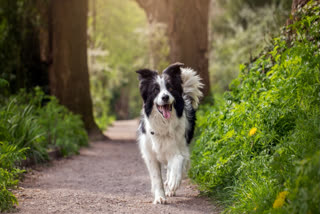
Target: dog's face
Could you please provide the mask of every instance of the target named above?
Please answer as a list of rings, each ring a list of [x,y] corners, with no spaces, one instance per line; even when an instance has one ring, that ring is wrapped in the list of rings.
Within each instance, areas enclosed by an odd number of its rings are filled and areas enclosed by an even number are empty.
[[[168,119],[172,116],[172,112],[173,108],[175,109],[178,117],[181,117],[184,106],[184,102],[182,96],[183,91],[182,87],[181,72],[180,67],[184,64],[178,63],[169,66],[169,67],[164,70],[162,75],[160,75],[156,72],[148,69],[143,69],[136,72],[139,74],[140,88],[140,92],[144,102],[144,109],[147,116],[150,115],[154,106],[157,108],[159,114],[163,115],[163,118]]]

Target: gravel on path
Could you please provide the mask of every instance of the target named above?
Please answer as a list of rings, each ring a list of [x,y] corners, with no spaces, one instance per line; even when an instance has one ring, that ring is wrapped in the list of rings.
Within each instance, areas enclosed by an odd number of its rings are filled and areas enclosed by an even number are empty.
[[[195,186],[191,184],[189,180],[184,180],[175,197],[169,197],[167,205],[156,205],[152,204],[153,199],[150,189],[150,182],[148,173],[135,140],[135,131],[137,128],[137,120],[130,121],[118,121],[105,133],[112,139],[107,141],[91,143],[89,148],[82,148],[79,155],[64,159],[56,160],[47,165],[37,166],[27,174],[19,189],[14,192],[18,198],[19,204],[15,212],[26,214],[30,213],[34,214],[57,213],[69,214],[106,213],[141,213],[145,214],[172,213],[219,213],[221,210],[206,198],[199,195],[199,192]]]

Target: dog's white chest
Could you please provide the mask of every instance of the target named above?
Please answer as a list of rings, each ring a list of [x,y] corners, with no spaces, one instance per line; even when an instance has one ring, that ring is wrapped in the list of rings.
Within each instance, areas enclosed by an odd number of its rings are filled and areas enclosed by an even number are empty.
[[[184,151],[188,149],[186,143],[185,139],[186,123],[185,121],[186,119],[184,115],[180,118],[175,117],[175,113],[174,111],[171,119],[167,120],[163,119],[161,115],[157,114],[151,115],[147,123],[146,129],[147,133],[151,138],[152,150],[156,155],[157,159],[162,163],[166,164],[174,155],[180,154]]]

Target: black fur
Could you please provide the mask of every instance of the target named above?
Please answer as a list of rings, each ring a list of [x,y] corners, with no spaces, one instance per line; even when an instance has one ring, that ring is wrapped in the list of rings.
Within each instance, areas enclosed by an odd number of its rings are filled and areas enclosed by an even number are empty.
[[[190,144],[194,134],[195,125],[196,121],[196,112],[191,106],[190,109],[185,109],[186,111],[186,116],[189,123],[189,129],[187,129],[185,135],[187,143]]]
[[[160,91],[160,87],[155,81],[155,79],[158,74],[156,71],[152,71],[148,69],[144,69],[136,71],[139,75],[139,77],[140,85],[139,83],[140,91],[140,92],[144,102],[144,109],[147,116],[148,118],[151,113],[153,106],[153,102],[155,98]]]
[[[140,128],[139,126],[141,133],[145,134],[146,132],[144,118],[143,114],[140,119]]]
[[[183,90],[182,85],[181,72],[180,67],[184,65],[181,63],[176,63],[172,65],[171,65],[163,71],[164,76],[166,84],[166,88],[170,91],[175,100],[174,107],[176,110],[177,117],[179,118],[182,116],[184,108],[184,101],[182,95],[183,97]]]
[[[176,62],[178,63],[175,63],[167,67],[163,72],[164,73],[165,73],[172,76],[176,75],[180,76],[181,74],[180,66],[181,67],[185,65],[182,63]]]

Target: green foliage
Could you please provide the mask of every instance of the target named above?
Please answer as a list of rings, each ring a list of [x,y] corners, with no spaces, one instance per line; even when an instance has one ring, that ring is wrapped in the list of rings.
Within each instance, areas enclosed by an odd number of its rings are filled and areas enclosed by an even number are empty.
[[[27,93],[23,90],[18,94],[1,101],[0,114],[0,211],[7,210],[18,203],[11,190],[16,187],[19,181],[18,176],[24,171],[17,168],[16,164],[26,157],[36,162],[42,162],[49,160],[48,152],[53,149],[59,149],[64,156],[78,153],[80,146],[87,145],[88,138],[82,121],[80,116],[73,114],[63,106],[59,105],[57,99],[53,97],[46,96],[38,87],[31,93]],[[43,102],[48,102],[44,105],[42,105]]]
[[[28,151],[28,157],[32,158],[36,160],[46,160],[47,158],[46,150],[43,142],[44,138],[43,136],[44,132],[42,128],[38,122],[38,119],[35,114],[35,107],[31,104],[22,104],[21,102],[20,95],[11,98],[8,102],[4,107],[0,108],[0,128],[0,140],[9,142],[13,145],[15,145],[19,148],[31,148]]]
[[[28,147],[22,148],[18,148],[18,146],[12,144],[13,139],[10,132],[9,132],[16,128],[12,127],[9,131],[8,123],[6,121],[7,117],[6,113],[10,107],[0,108],[0,212],[10,209],[14,204],[19,204],[15,197],[10,191],[10,188],[14,188],[18,183],[18,177],[23,171],[18,169],[14,166],[16,162],[25,159],[25,152],[29,149]],[[0,89],[3,91],[4,88],[8,86],[8,82],[5,80],[0,78]]]
[[[160,71],[164,70],[168,65],[170,63],[169,60],[170,49],[169,44],[167,33],[167,25],[163,23],[151,22],[153,23],[149,23],[149,25],[147,29],[144,33],[145,39],[149,44],[149,63],[148,67],[151,69],[155,70]]]
[[[272,37],[278,36],[281,27],[289,16],[292,0],[263,1],[243,0],[234,1],[230,0],[216,1],[212,7],[211,25],[212,49],[210,55],[210,77],[213,87],[213,93],[221,93],[228,89],[228,86],[232,79],[236,78],[238,74],[238,64],[245,63],[252,61],[266,46],[270,45]]]
[[[48,83],[46,68],[48,66],[41,62],[39,50],[40,50],[39,43],[39,27],[45,23],[41,22],[38,9],[35,5],[39,6],[41,3],[45,4],[48,0],[0,0],[0,77],[10,82],[10,87],[5,89],[7,92],[16,93],[21,88],[31,89],[36,85],[46,86]]]
[[[320,4],[316,2],[311,2],[295,16],[298,20],[285,31],[281,37],[274,39],[269,52],[262,54],[258,59],[246,66],[240,65],[240,75],[230,85],[231,91],[225,93],[222,99],[217,99],[216,106],[207,106],[198,113],[198,138],[193,148],[190,176],[199,186],[202,191],[220,199],[227,207],[225,212],[230,213],[315,213],[319,211],[320,199],[319,195],[320,175],[319,165],[320,139],[320,56],[319,48],[320,36]]]
[[[29,148],[18,149],[17,145],[12,145],[8,142],[0,142],[0,212],[10,209],[14,204],[18,204],[18,202],[14,195],[10,191],[11,188],[15,188],[18,183],[18,176],[25,171],[15,168],[14,164],[18,161],[25,159],[25,152]]]
[[[42,108],[39,109],[38,114],[38,119],[39,123],[44,129],[45,133],[44,137],[47,144],[46,148],[59,148],[64,156],[67,156],[73,154],[78,154],[79,146],[86,146],[88,141],[87,133],[84,128],[84,125],[79,115],[75,115],[70,112],[67,108],[63,106],[58,104],[58,100],[54,97],[50,97],[50,101]]]
[[[148,60],[147,55],[147,40],[144,34],[147,24],[146,17],[143,10],[133,0],[98,0],[91,2],[90,6],[89,21],[89,64],[91,91],[93,102],[95,120],[101,129],[104,129],[114,118],[121,119],[133,118],[139,115],[142,103],[139,94],[137,86],[138,82],[135,70],[146,66]]]
[[[320,208],[319,197],[320,199],[320,192],[318,191],[320,188],[320,151],[316,151],[312,156],[305,158],[298,162],[294,176],[290,184],[290,188],[293,194],[289,195],[290,204],[282,210],[278,212],[281,213],[315,213],[319,212]]]

